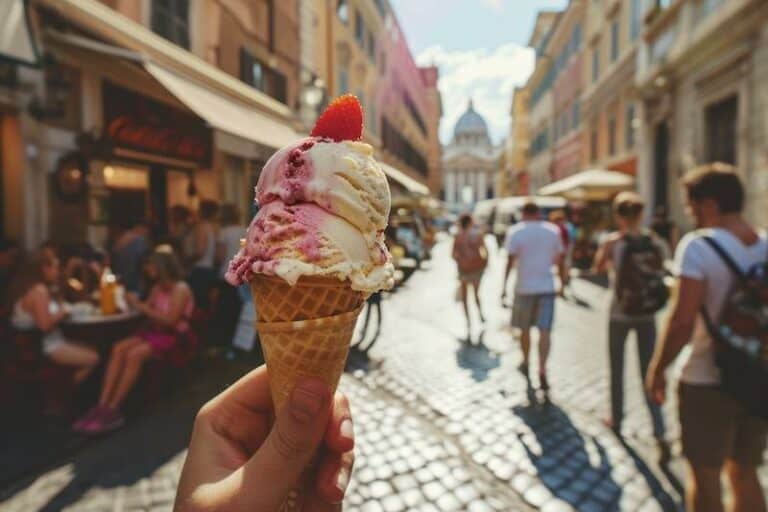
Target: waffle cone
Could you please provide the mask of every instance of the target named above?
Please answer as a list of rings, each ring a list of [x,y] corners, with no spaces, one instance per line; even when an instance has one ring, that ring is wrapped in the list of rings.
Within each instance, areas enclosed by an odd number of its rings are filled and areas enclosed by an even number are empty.
[[[269,374],[270,386],[275,409],[279,409],[286,400],[299,378],[310,376],[319,378],[328,384],[332,391],[335,391],[344,368],[351,339],[360,308],[337,315],[307,320],[283,322],[258,322],[257,326]]]
[[[251,282],[251,286],[259,322],[283,322],[315,319],[334,316],[359,309],[366,298],[364,293],[350,288],[349,284],[334,278],[302,276],[297,283],[292,286],[279,277],[257,274]]]

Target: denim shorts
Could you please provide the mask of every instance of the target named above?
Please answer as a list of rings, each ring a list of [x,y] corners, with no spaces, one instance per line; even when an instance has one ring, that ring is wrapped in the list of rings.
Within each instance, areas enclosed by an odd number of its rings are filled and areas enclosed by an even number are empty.
[[[553,322],[554,316],[555,294],[534,294],[530,295],[516,294],[514,300],[512,311],[512,326],[522,329],[528,329],[533,326],[543,330],[551,330]]]

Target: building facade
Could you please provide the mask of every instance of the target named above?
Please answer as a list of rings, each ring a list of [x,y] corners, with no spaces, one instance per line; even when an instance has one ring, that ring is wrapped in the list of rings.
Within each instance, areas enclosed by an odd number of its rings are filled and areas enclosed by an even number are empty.
[[[581,170],[582,153],[581,95],[583,88],[582,58],[583,24],[587,0],[572,0],[562,14],[553,29],[547,47],[546,54],[551,62],[549,72],[553,74],[552,85],[551,141],[553,148],[551,171],[551,180],[558,180]]]
[[[502,149],[493,145],[488,133],[486,121],[474,108],[470,99],[467,109],[455,124],[452,142],[443,149],[443,181],[444,199],[450,209],[455,212],[470,210],[474,203],[481,200],[496,197],[496,181]]]
[[[586,22],[587,46],[584,53],[582,71],[586,85],[582,95],[583,125],[582,136],[583,154],[582,167],[616,170],[635,175],[637,171],[638,117],[637,93],[635,87],[636,62],[643,22],[643,0],[629,0],[622,2],[589,2],[586,12]]]
[[[536,61],[534,70],[525,86],[530,92],[529,105],[529,122],[530,144],[528,163],[530,190],[534,193],[540,188],[552,181],[552,167],[554,159],[553,141],[554,121],[554,108],[552,88],[555,77],[554,63],[549,51],[552,34],[562,13],[546,11],[538,14],[529,45],[536,50]]]
[[[685,213],[678,180],[687,170],[702,163],[720,161],[734,164],[742,175],[747,191],[747,213],[750,219],[760,225],[768,224],[768,95],[765,84],[768,80],[768,2],[756,0],[705,1],[680,0],[669,5],[655,2],[645,14],[645,24],[636,80],[641,100],[641,126],[643,143],[639,153],[639,190],[650,204],[669,208],[673,220],[685,227],[691,227]]]
[[[503,164],[499,173],[497,193],[499,197],[519,195],[528,195],[530,191],[530,178],[528,170],[528,156],[530,148],[529,115],[529,107],[530,97],[529,90],[525,87],[516,87],[513,92],[511,107],[511,119],[509,133],[504,145]]]
[[[4,60],[0,70],[2,235],[32,248],[45,240],[64,243],[88,242],[102,248],[113,225],[146,218],[161,231],[167,227],[170,208],[178,204],[196,209],[202,199],[211,199],[238,205],[245,223],[253,210],[253,187],[266,160],[277,149],[305,135],[329,99],[344,92],[357,93],[366,111],[365,139],[375,147],[395,192],[410,194],[439,190],[440,152],[436,134],[441,113],[436,70],[416,67],[392,10],[385,0],[350,1],[326,0],[228,0],[191,2],[186,0],[8,0],[19,4],[17,27],[30,29],[30,48],[37,49],[38,68]]]

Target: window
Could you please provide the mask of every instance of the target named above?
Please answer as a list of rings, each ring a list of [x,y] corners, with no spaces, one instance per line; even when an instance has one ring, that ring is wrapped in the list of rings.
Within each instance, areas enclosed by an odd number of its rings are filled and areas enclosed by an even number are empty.
[[[737,161],[737,130],[738,108],[738,96],[732,96],[710,106],[705,111],[707,144],[707,161],[712,162],[718,161],[735,165]]]
[[[349,22],[349,9],[347,0],[339,0],[337,6],[337,17],[345,24]]]
[[[597,129],[593,128],[590,135],[590,160],[593,162],[597,161],[598,157],[598,134]]]
[[[412,99],[407,92],[403,92],[403,101],[410,115],[414,121],[417,125],[422,134],[425,136],[427,135],[427,130],[426,125],[423,119],[415,105]]]
[[[358,45],[363,49],[365,45],[365,32],[366,34],[365,26],[361,12],[356,10],[355,15],[355,38]]]
[[[581,43],[582,33],[582,29],[580,24],[576,24],[573,30],[571,43],[572,49],[572,53],[576,53],[580,49]]]
[[[271,68],[260,61],[252,54],[245,49],[241,49],[240,58],[240,77],[242,81],[261,91],[280,102],[287,104],[287,84],[285,76],[277,70]]]
[[[572,111],[572,129],[576,130],[579,128],[581,120],[580,119],[580,104],[577,99],[573,104]]]
[[[616,152],[616,120],[614,116],[609,119],[608,128],[609,146],[608,150],[610,155],[614,155]]]
[[[386,16],[387,10],[385,5],[384,0],[374,0],[374,3],[381,16],[384,17]]]
[[[369,59],[373,62],[375,62],[376,50],[376,43],[374,33],[370,31],[368,33],[368,39],[367,52]]]
[[[611,47],[610,51],[611,53],[611,61],[613,62],[617,60],[619,55],[619,24],[617,18],[611,22]]]
[[[343,68],[339,68],[338,73],[338,94],[341,95],[346,93],[349,91],[348,74],[347,70]]]
[[[400,133],[385,117],[382,120],[382,144],[385,149],[395,155],[406,164],[414,169],[422,175],[426,176],[428,172],[428,166],[425,157],[404,137]]]
[[[598,80],[600,71],[599,68],[600,63],[599,60],[599,43],[593,47],[592,52],[592,81],[595,82]]]
[[[152,31],[172,42],[186,49],[190,48],[189,31],[189,0],[153,0],[151,7],[151,25]]]
[[[626,111],[625,130],[625,145],[627,149],[633,148],[635,143],[635,125],[634,121],[635,117],[635,104],[629,104]]]
[[[641,30],[642,14],[642,0],[631,0],[630,13],[630,37],[632,41],[636,40],[639,36]]]

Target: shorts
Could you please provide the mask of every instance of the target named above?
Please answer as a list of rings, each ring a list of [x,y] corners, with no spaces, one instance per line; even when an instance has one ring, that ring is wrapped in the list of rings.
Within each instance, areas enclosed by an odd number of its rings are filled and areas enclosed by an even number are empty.
[[[704,467],[721,467],[726,459],[731,459],[744,466],[757,466],[761,464],[768,434],[768,421],[748,415],[740,405],[716,385],[695,385],[681,382],[678,389],[679,401],[678,407],[681,431],[682,452],[691,464]]]
[[[477,283],[481,280],[485,270],[486,269],[482,268],[478,270],[468,271],[463,271],[459,270],[459,281],[467,283]]]
[[[512,310],[512,326],[525,330],[535,326],[542,330],[551,330],[554,317],[555,294],[535,294],[529,295],[515,294]]]

